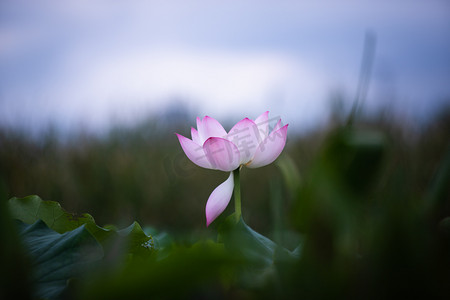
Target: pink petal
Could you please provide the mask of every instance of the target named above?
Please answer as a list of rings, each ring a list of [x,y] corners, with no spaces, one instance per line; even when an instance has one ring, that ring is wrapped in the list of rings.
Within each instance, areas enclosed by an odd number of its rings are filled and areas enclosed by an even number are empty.
[[[282,127],[281,120],[282,119],[279,119],[272,131],[273,132],[281,128]]]
[[[192,141],[199,145],[202,145],[202,143],[200,143],[200,140],[199,135],[197,130],[193,128],[191,128],[191,135]]]
[[[211,194],[207,202],[205,210],[206,215],[207,227],[224,211],[231,199],[234,187],[234,182],[233,173],[231,172],[227,180],[221,184],[216,188],[214,190]]]
[[[223,138],[215,137],[209,137],[203,145],[203,149],[210,164],[213,168],[224,171],[231,171],[236,169],[240,164],[240,157],[238,149],[233,143]]]
[[[222,138],[226,136],[226,132],[222,125],[216,120],[215,119],[208,116],[205,116],[202,121],[200,118],[197,118],[197,128],[199,135],[201,143],[198,144],[203,144],[208,138],[213,137],[222,137]]]
[[[204,151],[202,147],[193,141],[179,134],[176,134],[179,140],[181,146],[186,155],[192,162],[201,167],[210,169],[214,169],[207,158]]]
[[[261,141],[257,126],[256,126],[255,122],[247,118],[245,118],[234,125],[227,135],[227,139],[233,143],[239,149],[240,155],[240,163],[243,164],[248,163],[253,156],[256,150]]]
[[[199,130],[199,128],[203,126],[202,123],[202,119],[199,117],[196,118],[197,130]]]
[[[266,111],[257,118],[256,118],[254,122],[258,126],[258,130],[260,135],[260,141],[263,141],[269,134],[269,121],[268,117],[269,111]]]
[[[287,130],[288,125],[282,126],[282,128],[272,131],[270,135],[261,143],[257,149],[253,158],[247,166],[250,168],[256,168],[260,167],[265,166],[271,163],[279,156],[282,151],[284,147],[286,142]]]

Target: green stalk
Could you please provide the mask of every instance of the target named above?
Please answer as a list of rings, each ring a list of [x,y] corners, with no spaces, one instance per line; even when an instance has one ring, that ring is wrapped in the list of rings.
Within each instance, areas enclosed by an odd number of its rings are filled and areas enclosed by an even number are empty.
[[[241,205],[240,186],[240,168],[237,168],[237,169],[233,171],[234,181],[234,192],[235,208],[235,212],[236,222],[239,222],[242,213],[241,212]]]

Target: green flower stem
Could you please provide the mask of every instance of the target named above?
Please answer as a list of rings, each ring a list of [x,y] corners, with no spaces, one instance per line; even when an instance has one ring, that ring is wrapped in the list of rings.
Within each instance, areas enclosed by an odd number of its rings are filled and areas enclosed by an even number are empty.
[[[235,212],[236,222],[239,222],[242,213],[241,212],[241,204],[240,185],[240,168],[237,169],[233,171],[234,181],[234,194],[235,208]]]

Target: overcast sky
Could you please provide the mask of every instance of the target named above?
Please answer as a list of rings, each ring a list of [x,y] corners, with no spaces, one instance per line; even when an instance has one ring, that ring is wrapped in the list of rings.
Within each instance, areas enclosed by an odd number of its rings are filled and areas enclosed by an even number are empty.
[[[237,121],[245,116],[254,117],[268,109],[297,128],[306,128],[322,123],[330,110],[330,95],[340,93],[350,101],[354,98],[360,67],[365,33],[369,30],[376,35],[376,51],[366,106],[368,110],[386,106],[414,118],[423,118],[441,104],[450,100],[450,5],[448,1],[295,1],[209,1],[205,0],[155,1],[12,1],[2,0],[0,4],[0,124],[40,129],[51,123],[65,130],[75,130],[81,126],[94,130],[103,130],[112,120],[129,122],[163,110],[175,99],[183,101],[192,113]]]

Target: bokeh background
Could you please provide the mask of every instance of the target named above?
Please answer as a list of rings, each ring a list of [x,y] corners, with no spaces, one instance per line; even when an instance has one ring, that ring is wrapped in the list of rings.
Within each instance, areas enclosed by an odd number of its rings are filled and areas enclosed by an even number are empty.
[[[228,131],[235,122],[245,117],[255,118],[266,110],[289,126],[287,147],[276,164],[255,170],[244,169],[242,173],[243,212],[247,223],[259,232],[270,234],[296,201],[295,186],[311,175],[310,170],[330,132],[346,123],[357,100],[358,106],[355,123],[359,128],[381,131],[385,135],[389,151],[381,173],[375,175],[374,186],[382,186],[401,165],[400,184],[415,196],[423,195],[447,150],[449,134],[450,74],[450,4],[446,1],[235,1],[26,1],[3,0],[0,4],[0,195],[2,199],[36,194],[46,200],[58,201],[69,211],[77,213],[90,212],[99,224],[129,225],[133,220],[162,229],[187,232],[205,229],[204,205],[210,193],[228,174],[196,167],[184,155],[173,132],[188,135],[196,116],[210,115],[221,122]],[[283,199],[280,207],[274,199]]]

